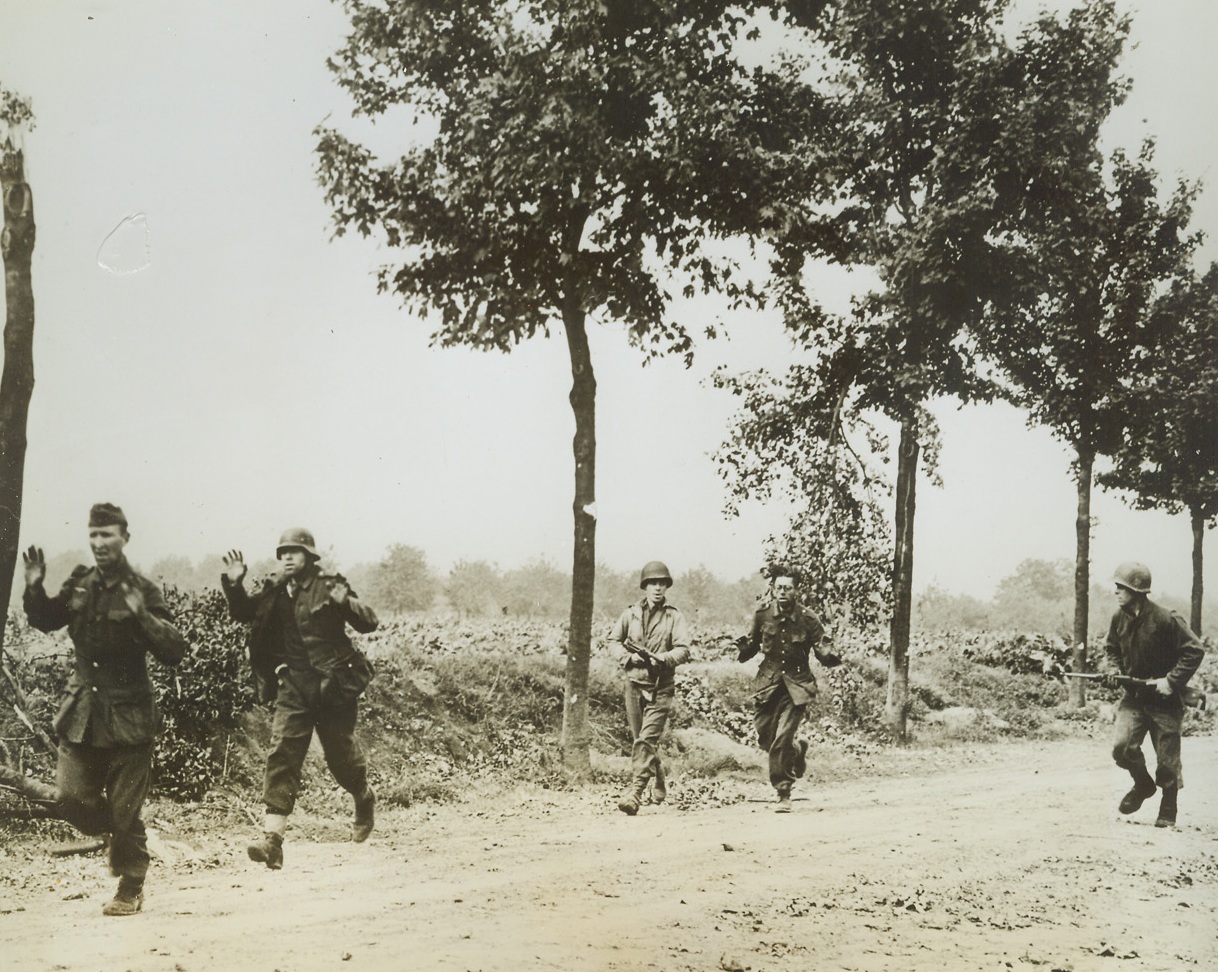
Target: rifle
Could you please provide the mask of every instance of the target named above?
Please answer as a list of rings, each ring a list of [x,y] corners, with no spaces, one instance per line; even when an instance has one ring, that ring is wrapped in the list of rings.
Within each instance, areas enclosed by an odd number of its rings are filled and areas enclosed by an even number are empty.
[[[1108,680],[1125,687],[1152,687],[1157,679],[1144,679],[1123,675],[1109,675],[1085,673],[1064,672],[1064,676],[1102,682]],[[1204,692],[1192,686],[1186,686],[1178,693],[1185,705],[1196,706],[1202,710],[1206,709],[1207,698]]]
[[[656,655],[640,646],[628,639],[621,642],[625,648],[631,653],[641,658],[651,676],[655,678],[660,670],[664,669],[664,664]]]

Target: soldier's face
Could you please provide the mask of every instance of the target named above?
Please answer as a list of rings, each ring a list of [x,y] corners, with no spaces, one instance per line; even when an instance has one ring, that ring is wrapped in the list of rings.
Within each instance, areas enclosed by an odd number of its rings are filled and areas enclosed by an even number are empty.
[[[89,531],[89,540],[91,551],[98,567],[104,570],[114,566],[120,562],[122,555],[122,551],[129,537],[125,529],[118,524],[104,526],[90,526]]]
[[[1124,608],[1132,602],[1135,596],[1133,591],[1121,585],[1116,585],[1115,589],[1116,599],[1120,608]]]
[[[278,555],[279,564],[284,575],[289,577],[298,573],[306,567],[309,562],[309,555],[301,548],[288,547],[282,549]]]
[[[773,582],[773,590],[775,599],[779,606],[785,607],[793,600],[795,587],[794,579],[789,577],[776,577]]]
[[[654,608],[664,603],[666,598],[667,584],[659,580],[653,580],[644,585],[644,592],[648,603],[650,607]]]

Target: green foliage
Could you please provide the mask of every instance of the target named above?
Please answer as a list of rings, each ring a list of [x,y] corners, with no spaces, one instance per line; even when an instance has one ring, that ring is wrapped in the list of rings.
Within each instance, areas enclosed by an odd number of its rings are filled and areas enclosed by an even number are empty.
[[[376,609],[393,613],[421,612],[431,608],[438,592],[438,581],[428,566],[425,553],[420,549],[400,543],[391,544],[381,561],[369,568],[361,581],[359,595]]]
[[[157,701],[164,723],[157,747],[153,784],[155,789],[177,799],[198,800],[223,774],[230,738],[238,728],[240,716],[255,704],[245,652],[243,626],[230,620],[224,598],[217,590],[195,596],[166,587],[166,603],[191,647],[186,656],[174,670],[151,664]]]
[[[497,568],[484,561],[463,561],[456,562],[450,570],[444,591],[450,605],[461,617],[480,617],[495,616],[502,613],[502,578]]]

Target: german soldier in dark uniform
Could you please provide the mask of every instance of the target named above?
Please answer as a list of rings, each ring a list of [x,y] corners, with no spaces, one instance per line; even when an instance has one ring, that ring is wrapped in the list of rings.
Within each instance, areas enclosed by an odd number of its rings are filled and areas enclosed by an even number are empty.
[[[755,721],[759,745],[769,753],[769,778],[778,795],[777,812],[791,812],[790,795],[793,782],[806,772],[806,741],[795,742],[807,706],[816,696],[817,686],[808,664],[811,652],[823,666],[831,667],[841,663],[838,655],[822,652],[819,646],[825,632],[820,620],[795,600],[795,587],[799,580],[798,571],[781,566],[770,569],[771,599],[756,611],[750,635],[737,640],[738,660],[745,663],[759,652],[764,656],[756,676]]]
[[[60,815],[88,835],[110,834],[109,863],[112,873],[120,878],[116,896],[103,907],[104,915],[132,915],[142,910],[144,881],[150,860],[146,832],[140,813],[149,789],[154,739],[158,719],[153,688],[147,670],[146,656],[150,651],[162,664],[176,665],[186,653],[188,643],[173,624],[159,587],[133,570],[122,552],[130,537],[124,511],[110,503],[98,503],[89,510],[88,534],[95,567],[76,566],[55,597],[49,597],[43,586],[47,567],[42,549],[32,547],[23,555],[25,579],[23,604],[30,626],[47,633],[67,626],[74,646],[74,670],[54,724],[59,743],[56,777]]]
[[[373,829],[375,793],[368,784],[365,756],[355,736],[359,698],[373,674],[368,660],[354,648],[345,626],[366,634],[379,626],[375,613],[359,600],[341,575],[321,573],[313,534],[297,527],[283,532],[276,552],[280,570],[249,595],[242,585],[247,569],[240,551],[230,551],[223,559],[222,585],[233,619],[251,623],[248,650],[259,702],[276,702],[272,731],[272,750],[267,759],[264,788],[265,818],[264,836],[247,847],[249,858],[276,870],[283,865],[283,835],[300,787],[302,767],[315,729],[335,780],[355,798],[352,840],[364,842]]]
[[[1119,803],[1119,812],[1130,815],[1161,787],[1161,801],[1155,825],[1169,828],[1176,823],[1178,789],[1182,786],[1181,735],[1184,707],[1182,693],[1205,654],[1199,640],[1180,616],[1150,601],[1151,574],[1148,568],[1138,562],[1125,562],[1113,572],[1119,609],[1114,613],[1105,644],[1106,653],[1121,674],[1153,682],[1148,685],[1127,686],[1117,709],[1113,760],[1132,775],[1134,785]],[[1154,779],[1149,775],[1141,746],[1148,732],[1158,761]]]

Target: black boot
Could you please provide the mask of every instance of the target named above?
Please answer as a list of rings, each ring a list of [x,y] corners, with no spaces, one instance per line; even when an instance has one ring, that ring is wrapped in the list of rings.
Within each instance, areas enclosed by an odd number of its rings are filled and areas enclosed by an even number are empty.
[[[376,795],[371,786],[366,786],[363,794],[355,798],[355,812],[352,831],[352,841],[359,843],[366,841],[373,829],[374,823]]]
[[[1179,789],[1175,786],[1162,788],[1161,801],[1155,826],[1161,828],[1174,827],[1177,815],[1177,794]]]
[[[142,908],[143,900],[143,879],[129,877],[124,875],[120,879],[117,891],[113,899],[103,906],[103,914],[107,916],[127,916],[139,913]]]
[[[252,861],[264,863],[268,869],[276,870],[282,868],[284,859],[282,847],[283,839],[280,834],[268,831],[264,834],[263,838],[248,845],[247,854]]]
[[[1131,771],[1134,781],[1134,785],[1121,800],[1118,809],[1121,814],[1132,814],[1140,808],[1144,801],[1156,792],[1156,785],[1144,767],[1136,771]]]

